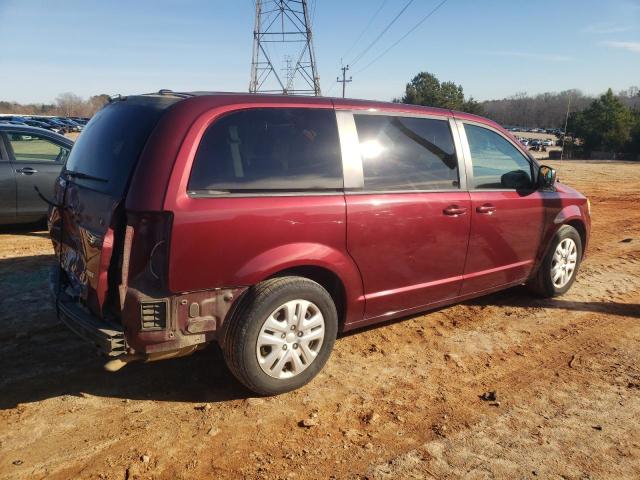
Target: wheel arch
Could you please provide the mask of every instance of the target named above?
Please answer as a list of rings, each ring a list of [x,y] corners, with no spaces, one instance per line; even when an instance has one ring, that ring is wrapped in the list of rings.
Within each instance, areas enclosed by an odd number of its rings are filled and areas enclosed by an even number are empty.
[[[346,289],[344,283],[338,274],[331,270],[325,267],[316,265],[300,265],[293,267],[284,269],[273,274],[269,278],[274,278],[288,276],[296,276],[306,278],[319,284],[327,291],[334,301],[338,315],[338,322],[340,331],[344,326],[347,312],[346,297]]]
[[[580,235],[582,250],[582,256],[583,258],[585,253],[586,247],[587,237],[586,226],[581,219],[575,218],[570,220],[563,224],[564,225],[568,225],[576,229]],[[561,225],[557,228],[560,228],[562,225]]]
[[[583,219],[579,213],[579,209],[576,207],[578,214],[572,208],[572,212],[561,211],[556,217],[551,227],[547,231],[541,244],[535,267],[531,273],[530,278],[533,278],[537,273],[544,259],[548,253],[554,237],[563,226],[567,225],[576,229],[579,233],[582,245],[582,254],[581,259],[585,257],[586,244],[588,237],[588,231]],[[573,213],[573,215],[567,215],[567,213]]]
[[[335,301],[338,314],[340,327],[361,320],[364,314],[364,299],[362,279],[358,267],[348,253],[328,245],[309,243],[293,243],[279,246],[273,249],[268,250],[253,258],[248,260],[238,273],[234,280],[234,284],[251,286],[271,278],[292,275],[304,277],[317,282],[327,290]]]

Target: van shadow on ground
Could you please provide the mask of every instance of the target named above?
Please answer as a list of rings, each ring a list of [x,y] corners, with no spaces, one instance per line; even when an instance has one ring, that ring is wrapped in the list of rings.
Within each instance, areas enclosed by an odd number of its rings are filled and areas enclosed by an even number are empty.
[[[200,402],[217,402],[246,398],[253,395],[233,378],[226,366],[219,348],[214,345],[189,357],[146,364],[131,364],[115,374],[103,371],[104,358],[96,355],[91,347],[65,328],[55,317],[46,285],[47,268],[54,260],[52,254],[39,256],[11,258],[0,260],[0,283],[3,293],[0,310],[0,409],[14,408],[17,404],[34,402],[64,395],[80,395],[84,393],[101,397],[131,399],[149,399],[159,401]],[[593,312],[640,318],[640,305],[608,302],[576,302],[559,299],[534,299],[524,288],[515,288],[468,302],[474,305],[494,305],[520,307],[536,307]]]
[[[30,223],[9,225],[0,225],[0,234],[7,234],[20,235],[43,238],[49,238],[49,235],[47,231],[47,222],[43,218],[43,220]]]
[[[551,309],[589,312],[636,318],[640,318],[640,304],[595,301],[591,302],[565,300],[561,297],[546,299],[536,297],[523,286],[519,286],[500,292],[468,301],[465,303],[471,305],[485,305],[519,307],[539,307]]]
[[[242,387],[228,371],[218,347],[214,345],[189,357],[146,364],[131,364],[116,373],[109,373],[103,370],[105,358],[96,354],[92,347],[67,329],[56,317],[48,289],[48,270],[55,262],[54,255],[34,255],[36,256],[0,259],[0,362],[0,409],[12,408],[21,403],[30,403],[58,396],[87,394],[106,397],[167,401],[214,402],[248,397],[252,394]]]

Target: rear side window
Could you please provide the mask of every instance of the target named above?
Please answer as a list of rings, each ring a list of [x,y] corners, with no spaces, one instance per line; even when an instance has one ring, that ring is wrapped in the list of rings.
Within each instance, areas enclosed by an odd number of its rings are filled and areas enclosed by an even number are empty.
[[[407,190],[433,190],[459,188],[458,168],[454,145],[449,124],[446,120],[392,116],[364,115],[354,115],[360,144],[364,178],[364,186],[366,190],[382,191]]]
[[[473,186],[477,189],[525,189],[532,187],[532,171],[531,163],[515,146],[498,134],[486,128],[466,123],[464,126],[469,145],[473,167]]]
[[[188,187],[191,192],[218,193],[256,191],[292,191],[337,190],[343,187],[341,159],[337,124],[334,111],[328,109],[280,108],[245,110],[229,114],[218,120],[207,129],[198,148]]]
[[[86,126],[73,147],[65,169],[95,177],[103,181],[80,178],[74,178],[74,182],[85,184],[91,188],[118,197],[125,197],[126,187],[148,138],[165,109],[178,100],[172,97],[130,97],[107,105],[96,114]]]

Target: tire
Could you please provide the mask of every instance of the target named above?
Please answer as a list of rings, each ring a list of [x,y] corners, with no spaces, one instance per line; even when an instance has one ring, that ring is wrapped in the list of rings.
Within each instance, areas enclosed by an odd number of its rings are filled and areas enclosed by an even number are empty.
[[[569,225],[563,225],[554,236],[547,253],[540,266],[536,274],[528,284],[530,290],[541,297],[548,298],[562,295],[570,289],[576,278],[582,258],[582,241],[580,235],[576,229]],[[558,248],[563,242],[570,246],[572,241],[575,246],[575,264],[565,282],[555,278],[556,269],[556,265],[562,267],[563,262],[568,261],[561,255],[557,257]],[[568,257],[573,258],[573,254],[569,254]],[[567,267],[571,265],[570,260]]]
[[[240,304],[230,318],[222,344],[225,361],[236,378],[250,390],[260,395],[275,395],[296,389],[310,382],[322,368],[330,356],[337,335],[338,325],[337,311],[331,296],[321,285],[309,279],[300,277],[279,277],[262,282],[250,288],[240,300]],[[318,341],[320,335],[321,321],[324,329],[322,339]],[[298,317],[300,311],[305,311],[304,319]]]

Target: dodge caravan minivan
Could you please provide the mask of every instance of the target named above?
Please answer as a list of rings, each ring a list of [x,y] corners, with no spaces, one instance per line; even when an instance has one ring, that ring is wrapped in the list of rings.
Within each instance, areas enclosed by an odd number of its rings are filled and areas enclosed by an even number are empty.
[[[48,222],[58,261],[49,279],[60,319],[111,358],[105,366],[112,371],[134,360],[150,361],[190,354],[211,342],[218,342],[231,371],[250,390],[267,396],[295,389],[310,381],[326,363],[338,333],[439,307],[525,283],[539,296],[563,295],[574,281],[590,235],[590,206],[584,195],[556,181],[554,169],[539,165],[506,130],[485,118],[448,110],[387,103],[313,97],[207,93],[162,92],[114,99],[94,116],[76,142],[57,183]]]

